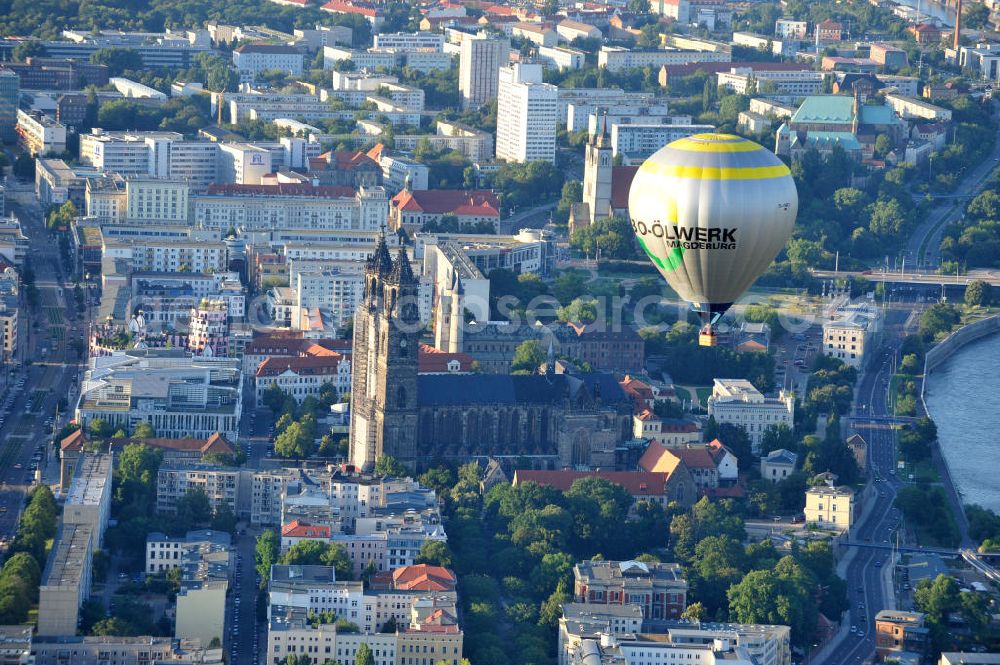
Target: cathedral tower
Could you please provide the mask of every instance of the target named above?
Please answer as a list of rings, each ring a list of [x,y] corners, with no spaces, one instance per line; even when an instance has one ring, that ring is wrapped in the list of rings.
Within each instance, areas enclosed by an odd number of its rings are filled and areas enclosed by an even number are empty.
[[[417,382],[420,323],[418,309],[418,282],[402,247],[393,262],[383,234],[366,265],[363,297],[354,318],[350,435],[350,463],[369,470],[380,456],[388,455],[411,465],[417,458],[416,442],[418,425]]]
[[[585,165],[582,200],[589,206],[590,223],[610,217],[612,213],[611,207],[613,163],[610,137],[607,132],[607,117],[605,113],[601,118],[597,133],[589,140],[585,150]]]

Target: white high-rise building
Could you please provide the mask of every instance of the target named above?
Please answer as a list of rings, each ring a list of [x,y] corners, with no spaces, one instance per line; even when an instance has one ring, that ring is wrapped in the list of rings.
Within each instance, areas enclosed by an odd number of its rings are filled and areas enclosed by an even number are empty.
[[[188,219],[188,204],[189,186],[186,181],[174,179],[130,178],[126,179],[126,219],[138,221],[153,221],[181,223],[187,224]]]
[[[459,82],[459,87],[463,109],[476,108],[496,98],[498,93],[498,73],[500,68],[507,65],[509,58],[510,44],[508,39],[490,37],[482,33],[473,38],[466,39],[461,43]]]
[[[551,163],[555,162],[558,91],[556,86],[542,82],[542,64],[514,64],[499,71],[496,154],[497,159],[514,162],[546,161]]]

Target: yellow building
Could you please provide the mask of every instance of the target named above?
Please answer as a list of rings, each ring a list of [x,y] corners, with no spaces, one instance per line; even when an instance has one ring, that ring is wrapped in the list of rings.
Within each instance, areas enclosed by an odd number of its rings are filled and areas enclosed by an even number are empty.
[[[809,488],[806,492],[806,502],[804,511],[806,523],[814,523],[822,527],[848,530],[853,524],[855,502],[854,497],[854,491],[847,487],[816,486]]]

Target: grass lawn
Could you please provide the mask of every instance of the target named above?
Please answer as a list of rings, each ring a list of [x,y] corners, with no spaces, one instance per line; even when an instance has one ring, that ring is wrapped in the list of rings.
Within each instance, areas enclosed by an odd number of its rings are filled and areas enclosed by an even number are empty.
[[[684,402],[689,402],[692,398],[690,392],[686,388],[679,386],[675,386],[675,392],[679,401]]]

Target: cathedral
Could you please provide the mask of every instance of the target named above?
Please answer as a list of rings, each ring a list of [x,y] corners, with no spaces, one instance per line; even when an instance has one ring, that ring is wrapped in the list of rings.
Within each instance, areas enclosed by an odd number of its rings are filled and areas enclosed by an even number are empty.
[[[585,149],[584,171],[582,201],[573,205],[571,209],[569,225],[570,236],[573,231],[587,226],[593,223],[613,216],[628,217],[628,195],[632,180],[638,170],[637,166],[614,165],[612,142],[607,127],[606,113],[601,119],[601,124],[596,134],[590,136]]]
[[[624,443],[632,438],[631,402],[612,373],[596,372],[581,374],[556,373],[553,369],[537,375],[418,374],[418,355],[421,327],[417,307],[418,281],[402,248],[393,259],[383,237],[366,263],[363,295],[354,319],[350,438],[350,462],[357,466],[370,469],[381,455],[389,455],[408,464],[423,468],[442,461],[459,462],[485,457],[526,459],[534,468],[613,468],[624,452]]]

